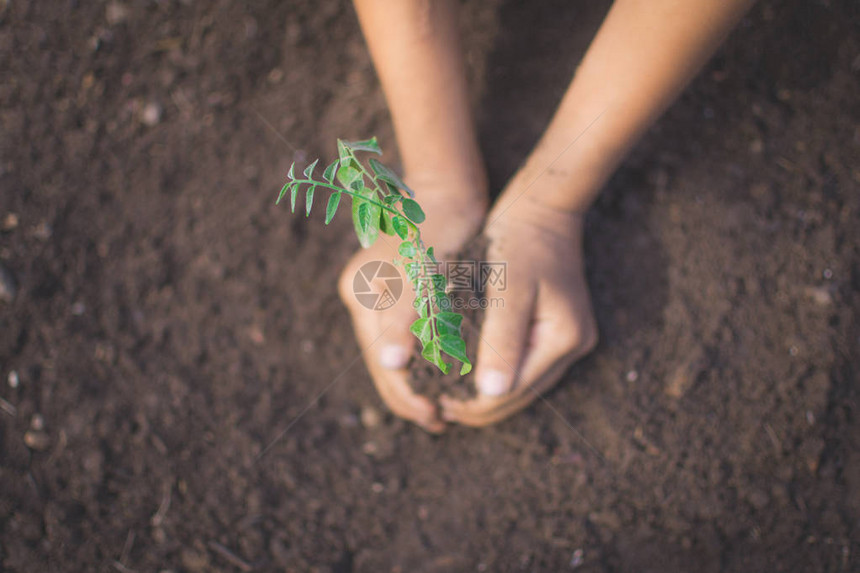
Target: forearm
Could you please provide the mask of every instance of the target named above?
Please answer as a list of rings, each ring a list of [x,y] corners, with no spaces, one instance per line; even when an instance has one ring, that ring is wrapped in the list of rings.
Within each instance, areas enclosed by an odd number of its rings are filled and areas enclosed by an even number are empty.
[[[354,0],[355,5],[366,40],[389,105],[404,167],[410,177],[420,179],[426,172],[443,171],[451,177],[472,182],[483,192],[485,178],[473,124],[456,21],[456,2],[449,0]]]
[[[587,207],[632,146],[682,90],[751,5],[754,0],[616,0],[590,47],[548,128],[511,186],[530,199],[553,208],[580,212]],[[503,203],[514,198],[503,197]]]

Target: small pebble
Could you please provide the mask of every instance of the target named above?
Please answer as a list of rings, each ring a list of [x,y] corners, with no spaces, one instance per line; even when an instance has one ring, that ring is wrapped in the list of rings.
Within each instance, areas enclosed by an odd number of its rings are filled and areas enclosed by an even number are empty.
[[[374,408],[370,406],[365,406],[361,411],[360,417],[362,425],[366,428],[375,428],[381,423],[381,417],[378,411]]]
[[[151,102],[146,104],[141,114],[141,121],[146,125],[150,127],[156,125],[160,122],[162,114],[162,108],[157,103]]]
[[[584,552],[582,548],[574,550],[570,563],[570,567],[573,569],[580,567],[584,562]]]
[[[383,492],[384,490],[384,486],[383,484],[378,482],[374,482],[371,487],[372,491],[375,493],[379,494]]]
[[[375,454],[380,450],[376,442],[372,441],[367,441],[369,442],[364,443],[362,447],[362,451],[366,454],[371,456]]]
[[[831,269],[824,269],[823,273],[822,273],[824,278],[829,280],[830,279],[833,277],[833,273]]]
[[[315,348],[315,345],[313,341],[308,339],[301,342],[301,350],[306,353],[309,354],[313,352]]]
[[[31,418],[30,426],[32,430],[37,431],[44,430],[44,419],[42,415],[38,414],[34,414]]]
[[[626,377],[627,382],[628,382],[632,383],[637,381],[639,376],[637,371],[635,370],[631,370],[627,372]]]
[[[37,239],[42,241],[46,241],[52,237],[53,231],[52,227],[46,222],[42,222],[37,225],[33,231],[33,236]]]
[[[0,302],[10,303],[13,302],[17,295],[17,287],[16,282],[11,272],[4,266],[0,263]]]
[[[110,2],[106,7],[106,19],[109,25],[114,25],[123,22],[128,18],[129,12],[126,6],[118,2]]]
[[[807,295],[817,304],[821,306],[826,306],[832,303],[833,299],[829,289],[822,287],[809,287],[807,290]]]
[[[19,218],[17,214],[13,213],[8,213],[4,219],[2,225],[2,231],[9,231],[13,230],[18,227],[19,222]]]
[[[86,310],[86,305],[82,302],[78,301],[73,304],[71,308],[72,314],[76,316],[80,316],[84,314]]]
[[[8,385],[12,388],[16,388],[20,385],[20,380],[17,371],[12,370],[8,375],[7,379]]]
[[[24,435],[24,442],[27,447],[35,451],[45,451],[50,445],[50,437],[44,431],[28,430]]]

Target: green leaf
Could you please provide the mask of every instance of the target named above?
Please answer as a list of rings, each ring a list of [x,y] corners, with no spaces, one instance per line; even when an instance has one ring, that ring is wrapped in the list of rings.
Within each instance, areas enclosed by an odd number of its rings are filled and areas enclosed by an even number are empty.
[[[463,315],[453,312],[441,312],[436,315],[436,326],[437,332],[441,335],[460,335],[461,324],[463,319]]]
[[[411,242],[405,241],[400,244],[398,251],[400,255],[409,258],[414,258],[416,253],[415,246]]]
[[[289,182],[284,185],[280,191],[280,192],[276,201],[276,205],[278,205],[288,190],[289,186],[290,188],[290,184]]]
[[[290,180],[294,180],[295,178],[294,172],[295,164],[291,163],[289,170],[287,175]]]
[[[339,160],[336,160],[330,164],[324,171],[323,176],[324,180],[329,183],[333,183],[334,178],[337,171],[338,163],[339,165]]]
[[[402,196],[398,193],[393,193],[395,194],[386,195],[382,200],[385,205],[391,206],[401,200]]]
[[[429,318],[419,318],[414,321],[410,327],[410,332],[417,337],[424,347],[429,342],[432,336],[432,327]]]
[[[362,179],[362,175],[359,170],[352,166],[342,162],[337,172],[337,179],[343,186],[349,188],[351,184]]]
[[[438,337],[438,343],[442,351],[457,360],[461,361],[463,364],[461,371],[461,376],[471,370],[471,363],[466,353],[465,341],[458,335],[445,334]]]
[[[366,202],[362,202],[358,208],[358,221],[361,232],[365,235],[370,229],[370,215],[369,211],[370,205]]]
[[[319,159],[315,159],[303,172],[305,176],[309,179],[313,179],[313,172],[315,168],[319,161]]]
[[[444,274],[436,273],[432,274],[430,278],[432,282],[432,285],[435,291],[440,291],[443,293],[445,292],[447,285],[447,280]]]
[[[333,218],[335,214],[339,204],[341,197],[342,193],[338,191],[334,193],[329,197],[326,209],[326,213],[325,224],[328,225]]]
[[[342,140],[338,139],[337,144],[339,160],[342,165],[350,161],[353,157],[352,151],[347,147],[346,143]]]
[[[353,201],[353,221],[356,234],[362,247],[366,248],[372,245],[378,237],[379,231],[379,226],[380,208],[361,197],[356,197]]]
[[[396,233],[401,239],[406,240],[408,236],[409,230],[408,224],[402,217],[398,216],[394,216],[391,220],[392,225]]]
[[[292,183],[290,190],[290,199],[291,213],[295,213],[296,196],[299,189],[300,185],[296,183]]]
[[[344,146],[354,151],[363,151],[372,152],[382,156],[382,152],[378,144],[376,136],[369,139],[353,142],[343,141]]]
[[[422,357],[438,367],[444,374],[448,373],[451,365],[443,361],[438,340],[430,340],[423,348],[422,353]]]
[[[388,167],[374,158],[370,158],[369,163],[372,169],[375,173],[378,179],[396,188],[402,189],[408,193],[410,197],[414,197],[414,193],[393,170]]]
[[[412,199],[404,198],[402,202],[403,214],[412,221],[417,224],[423,223],[425,219],[425,215],[419,204]]]
[[[306,192],[306,216],[309,216],[310,214],[313,202],[313,194],[316,186],[310,185]]]
[[[381,209],[380,208],[380,212],[379,227],[380,231],[388,235],[394,235],[394,231],[389,218],[388,213]]]
[[[444,291],[438,291],[438,289],[435,293],[436,297],[436,304],[440,311],[448,311],[452,308],[452,304],[450,299]]]

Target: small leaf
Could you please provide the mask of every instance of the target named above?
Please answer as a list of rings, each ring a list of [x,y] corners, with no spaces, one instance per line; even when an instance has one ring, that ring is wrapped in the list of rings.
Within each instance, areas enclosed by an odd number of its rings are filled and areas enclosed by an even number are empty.
[[[469,365],[467,372],[471,369],[470,361],[466,353],[465,341],[458,335],[445,334],[438,337],[438,343],[442,351],[457,360]],[[461,369],[461,376],[463,373]]]
[[[442,311],[447,311],[451,310],[452,306],[451,300],[444,291],[436,291],[435,296],[436,306]]]
[[[419,318],[414,321],[410,327],[410,332],[417,337],[424,347],[430,341],[432,334],[432,327],[429,318]]]
[[[358,220],[360,228],[362,233],[366,233],[370,230],[369,213],[369,209],[370,205],[366,202],[362,202],[358,208]]]
[[[383,199],[383,203],[388,206],[392,206],[402,199],[402,196],[398,193],[392,193],[394,194],[386,195]]]
[[[363,151],[372,152],[382,156],[382,152],[378,145],[377,138],[375,137],[370,138],[370,139],[352,142],[344,141],[343,145],[353,151]]]
[[[432,262],[436,263],[437,261],[435,257],[434,251],[434,247],[430,246],[427,250],[427,254],[428,258],[430,258]]]
[[[444,374],[448,373],[451,365],[443,361],[438,340],[430,340],[423,348],[422,353],[422,357],[438,367]]]
[[[336,160],[330,164],[324,171],[323,176],[324,180],[329,183],[333,183],[334,178],[337,171],[338,163],[339,165],[339,160]]]
[[[409,228],[407,222],[403,218],[399,216],[394,216],[391,221],[394,230],[399,237],[404,240],[408,238]]]
[[[438,291],[445,292],[447,285],[447,280],[444,274],[436,273],[431,275],[430,279],[431,279],[434,290]]]
[[[325,224],[328,225],[333,218],[335,214],[339,204],[341,197],[341,192],[335,192],[329,197],[326,209],[326,213]]]
[[[316,186],[310,185],[306,192],[306,216],[309,216],[310,214],[313,202],[313,194]]]
[[[295,178],[294,172],[295,164],[291,163],[289,170],[287,175],[290,180],[294,180]]]
[[[284,185],[280,191],[280,192],[276,201],[276,205],[278,205],[288,190],[289,186],[290,188],[290,184],[289,182]]]
[[[398,251],[400,255],[409,258],[414,258],[416,253],[415,246],[411,242],[405,241],[400,244]]]
[[[441,312],[436,315],[436,326],[437,332],[441,335],[460,335],[460,330],[463,317],[461,314],[450,312]]]
[[[292,183],[290,190],[290,199],[291,213],[295,213],[296,198],[300,185],[296,183]]]
[[[416,224],[424,223],[425,215],[419,204],[412,199],[404,198],[402,202],[403,214]]]
[[[315,168],[319,161],[319,159],[315,159],[303,172],[305,176],[309,179],[313,179],[313,172]]]
[[[343,140],[338,139],[337,144],[339,160],[342,164],[346,163],[353,158],[352,151],[348,148]]]
[[[376,240],[379,234],[379,228],[380,208],[361,197],[356,197],[353,201],[353,221],[356,234],[362,247],[366,248],[372,245]]]
[[[382,232],[388,235],[394,235],[395,233],[391,222],[389,213],[380,209],[380,217],[379,221],[380,223],[379,227]]]
[[[342,162],[337,172],[337,180],[345,187],[349,187],[353,182],[362,180],[362,175],[360,171],[352,166]]]
[[[373,171],[375,172],[378,179],[396,188],[402,189],[408,193],[410,197],[415,197],[414,193],[394,171],[374,158],[370,158],[369,163]]]

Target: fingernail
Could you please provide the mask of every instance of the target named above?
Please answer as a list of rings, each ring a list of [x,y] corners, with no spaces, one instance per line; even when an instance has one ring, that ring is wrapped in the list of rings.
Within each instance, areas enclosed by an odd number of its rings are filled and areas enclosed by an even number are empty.
[[[409,356],[409,349],[403,346],[393,345],[382,347],[379,357],[381,365],[387,369],[395,370],[404,368],[408,362]]]
[[[510,387],[510,377],[503,372],[496,370],[489,370],[482,373],[480,377],[477,381],[477,385],[481,393],[488,396],[499,396],[507,393]]]

